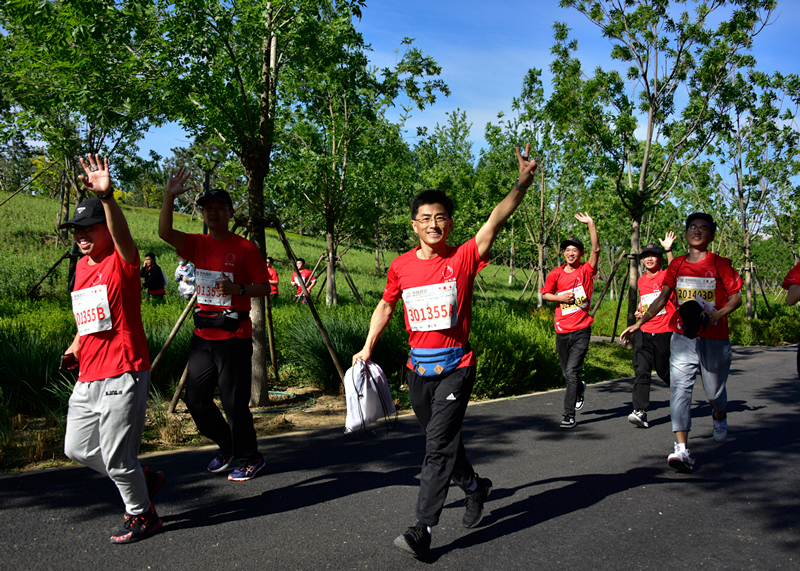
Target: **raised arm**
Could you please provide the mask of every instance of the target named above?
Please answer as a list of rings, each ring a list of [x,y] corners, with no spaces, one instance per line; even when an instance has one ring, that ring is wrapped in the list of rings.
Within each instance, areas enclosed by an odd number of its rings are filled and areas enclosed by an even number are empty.
[[[599,241],[595,224],[591,216],[587,212],[575,214],[575,218],[579,221],[587,225],[590,233],[591,247],[592,247],[588,263],[595,270],[599,261],[600,250]]]
[[[85,187],[99,197],[103,197],[102,202],[106,218],[107,225],[116,249],[124,261],[132,265],[138,265],[139,259],[138,250],[132,237],[126,220],[119,206],[114,199],[110,176],[108,159],[101,159],[99,154],[87,154],[89,164],[81,157],[80,162],[85,172],[85,176],[79,176]]]
[[[525,158],[521,155],[519,147],[515,147],[519,166],[519,174],[518,179],[513,188],[509,193],[493,210],[488,220],[481,228],[475,237],[480,257],[485,258],[501,229],[523,200],[527,190],[533,182],[533,174],[537,167],[536,161],[530,160],[530,144],[526,144]]]
[[[176,172],[172,172],[165,187],[164,193],[164,197],[159,217],[159,222],[158,233],[160,238],[175,248],[178,252],[182,252],[186,246],[186,237],[184,233],[173,229],[173,214],[175,197],[176,198],[190,189],[183,186],[189,177],[190,173],[186,167],[182,167]]]
[[[674,257],[672,250],[672,246],[674,242],[675,236],[674,232],[671,231],[666,233],[664,240],[659,239],[660,244],[666,253],[668,265],[673,261]]]

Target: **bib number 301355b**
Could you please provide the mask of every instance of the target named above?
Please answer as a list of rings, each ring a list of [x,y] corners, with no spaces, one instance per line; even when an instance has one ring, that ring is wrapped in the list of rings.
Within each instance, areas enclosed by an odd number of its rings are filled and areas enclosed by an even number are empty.
[[[427,331],[448,329],[456,326],[458,322],[457,307],[457,286],[456,282],[443,283],[406,289],[403,293],[403,301],[410,326],[413,331]]]
[[[100,285],[72,292],[72,303],[73,311],[80,336],[106,331],[112,329],[112,318],[109,305],[106,285]]]

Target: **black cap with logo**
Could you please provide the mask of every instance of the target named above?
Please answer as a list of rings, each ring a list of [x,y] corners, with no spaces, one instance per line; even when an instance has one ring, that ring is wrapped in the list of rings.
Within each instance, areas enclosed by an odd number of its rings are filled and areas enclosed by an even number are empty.
[[[90,198],[78,204],[76,208],[74,217],[60,225],[58,229],[63,229],[75,226],[90,226],[106,222],[106,217],[102,202],[99,198]]]
[[[581,240],[573,236],[562,241],[560,245],[561,249],[564,250],[569,246],[572,245],[576,247],[581,251],[585,251],[584,245]]]
[[[662,256],[663,258],[663,253],[660,247],[654,243],[650,243],[645,246],[642,251],[640,257],[646,257],[646,254],[651,253],[657,256]]]
[[[203,207],[208,201],[212,199],[216,199],[228,205],[233,210],[233,203],[229,193],[222,189],[211,189],[199,198],[197,202],[198,206]]]

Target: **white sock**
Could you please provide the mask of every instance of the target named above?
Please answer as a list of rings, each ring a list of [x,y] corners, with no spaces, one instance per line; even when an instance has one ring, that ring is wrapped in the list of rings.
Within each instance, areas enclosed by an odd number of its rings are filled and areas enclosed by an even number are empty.
[[[430,536],[431,534],[432,536],[432,528],[431,526],[427,526],[427,530]]]
[[[678,443],[678,450],[681,451],[685,451],[686,449],[686,444],[684,443]]]
[[[468,491],[472,491],[470,492],[477,490],[478,485],[477,482],[477,477],[473,482],[468,488]]]

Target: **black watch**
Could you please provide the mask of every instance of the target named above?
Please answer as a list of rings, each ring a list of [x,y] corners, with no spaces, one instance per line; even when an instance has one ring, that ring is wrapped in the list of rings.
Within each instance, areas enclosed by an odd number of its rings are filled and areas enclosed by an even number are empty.
[[[104,195],[97,195],[98,198],[105,201],[111,199],[113,196],[113,189],[112,191]]]
[[[245,290],[245,285],[240,285],[240,297],[244,297],[246,289]]]
[[[670,253],[672,252],[672,248],[668,249],[663,250],[663,253]]]

